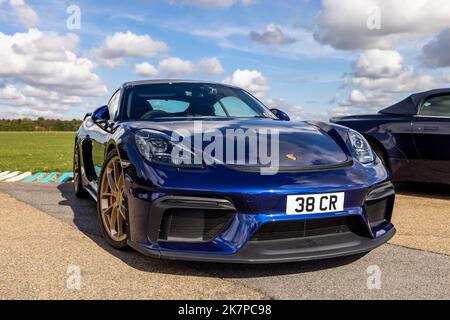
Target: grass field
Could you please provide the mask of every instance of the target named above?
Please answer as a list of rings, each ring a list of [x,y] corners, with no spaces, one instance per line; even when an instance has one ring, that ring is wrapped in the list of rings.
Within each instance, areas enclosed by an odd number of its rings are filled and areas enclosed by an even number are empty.
[[[68,172],[72,171],[72,163],[75,133],[59,132],[0,132],[0,171],[21,171],[42,172],[49,172],[53,171],[62,172]]]

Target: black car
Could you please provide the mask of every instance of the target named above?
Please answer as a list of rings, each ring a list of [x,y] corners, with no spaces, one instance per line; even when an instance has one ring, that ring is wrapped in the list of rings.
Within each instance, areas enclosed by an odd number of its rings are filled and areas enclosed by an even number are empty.
[[[400,102],[373,115],[363,115],[334,118],[330,121],[351,128],[363,134],[372,146],[374,150],[384,162],[392,174],[394,181],[401,182],[425,182],[450,184],[450,89],[438,89],[412,95]]]

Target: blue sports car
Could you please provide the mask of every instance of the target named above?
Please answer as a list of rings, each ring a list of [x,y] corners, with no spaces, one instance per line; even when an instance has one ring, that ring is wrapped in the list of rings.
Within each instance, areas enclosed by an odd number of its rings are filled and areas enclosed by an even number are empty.
[[[395,197],[395,191],[387,171],[361,134],[339,125],[290,121],[288,114],[276,109],[270,110],[248,92],[229,85],[189,81],[141,81],[126,83],[116,91],[107,105],[86,116],[76,136],[74,155],[74,183],[76,196],[90,195],[97,200],[99,221],[109,244],[117,249],[131,248],[155,258],[235,263],[275,263],[322,259],[366,253],[387,242],[396,233],[391,221]]]

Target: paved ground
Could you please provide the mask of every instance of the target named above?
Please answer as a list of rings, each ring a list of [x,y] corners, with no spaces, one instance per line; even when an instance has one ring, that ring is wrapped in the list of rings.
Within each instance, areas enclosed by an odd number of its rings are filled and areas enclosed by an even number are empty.
[[[0,299],[246,299],[262,299],[265,295],[247,288],[243,284],[229,282],[182,264],[149,259],[132,252],[117,252],[110,249],[101,237],[83,232],[49,215],[16,200],[5,194],[0,194],[0,214],[1,218],[0,231],[3,239],[0,243]],[[69,290],[77,287],[76,273],[81,273],[80,290]]]
[[[450,299],[450,223],[450,199],[448,191],[401,187],[395,215],[399,234],[391,243],[365,256],[316,262],[261,266],[226,265],[161,261],[148,258],[134,252],[118,252],[109,248],[100,235],[94,202],[90,200],[81,201],[74,198],[71,184],[58,185],[0,184],[0,231],[4,240],[0,242],[0,298],[59,298],[74,299],[107,298],[216,299],[369,299],[373,298],[416,299]],[[66,287],[68,265],[80,266],[82,274],[82,290],[70,291]],[[381,290],[369,290],[367,286],[369,266],[378,266],[381,271]]]
[[[450,187],[434,186],[413,185],[408,187],[402,185],[398,189],[399,194],[394,217],[394,223],[398,228],[397,236],[391,241],[391,243],[450,256]]]

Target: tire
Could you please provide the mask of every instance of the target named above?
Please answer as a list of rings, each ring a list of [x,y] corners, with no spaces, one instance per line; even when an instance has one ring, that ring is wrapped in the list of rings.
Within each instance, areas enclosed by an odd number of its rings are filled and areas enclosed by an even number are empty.
[[[78,198],[86,198],[90,195],[88,193],[84,188],[82,182],[81,170],[80,155],[78,144],[76,141],[74,149],[73,172],[74,178],[73,182],[75,196]]]
[[[377,145],[371,142],[370,144],[374,152],[378,157],[381,161],[382,163],[389,172],[390,172],[389,165],[388,167],[388,162],[385,154],[383,150]]]
[[[113,150],[108,154],[103,166],[100,177],[98,188],[98,193],[97,210],[100,225],[106,240],[113,248],[120,250],[124,250],[128,249],[127,241],[128,239],[128,226],[127,222],[128,212],[128,205],[125,193],[124,180],[124,176],[117,151]]]

